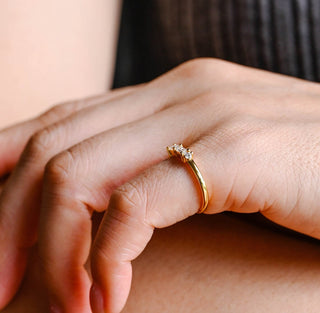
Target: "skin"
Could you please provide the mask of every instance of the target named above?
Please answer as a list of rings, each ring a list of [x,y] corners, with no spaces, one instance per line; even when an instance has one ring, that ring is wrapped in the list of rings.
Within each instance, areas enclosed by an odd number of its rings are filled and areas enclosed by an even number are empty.
[[[64,102],[70,99],[75,99],[105,92],[112,83],[115,51],[121,4],[121,0],[97,0],[93,1],[77,0],[58,0],[54,1],[44,0],[23,1],[19,0],[0,1],[0,84],[1,88],[0,99],[0,123],[1,127],[29,118],[49,107],[50,105]]]
[[[318,102],[320,91],[320,85],[212,59],[200,59],[189,62],[148,84],[132,88],[109,99],[101,99],[89,106],[85,100],[80,106],[69,105],[73,110],[62,110],[65,115],[54,121],[49,119],[57,114],[47,113],[48,124],[39,129],[39,119],[12,128],[0,134],[0,139],[8,145],[11,154],[2,153],[3,171],[15,168],[0,197],[0,223],[4,230],[1,248],[4,253],[0,265],[2,281],[6,282],[6,288],[2,295],[3,303],[14,294],[22,278],[31,247],[37,242],[44,282],[48,289],[52,312],[90,312],[89,291],[91,286],[91,305],[94,313],[109,312],[120,312],[125,305],[132,279],[131,262],[141,254],[152,237],[154,229],[170,226],[196,213],[201,199],[190,174],[179,161],[167,159],[165,147],[169,144],[182,142],[194,151],[197,163],[206,180],[211,197],[207,214],[231,211],[244,213],[259,212],[276,223],[319,239],[319,155],[318,140],[320,112]],[[95,239],[91,242],[91,212],[105,212]],[[16,143],[28,141],[28,134],[31,137],[19,161],[15,164],[23,148]],[[89,257],[93,284],[84,267]],[[39,232],[35,231],[40,217]]]
[[[133,263],[134,271],[132,289],[123,313],[146,312],[191,313],[195,312],[210,313],[214,312],[231,313],[257,313],[257,304],[260,312],[317,313],[320,303],[318,295],[320,286],[319,247],[318,243],[295,238],[259,222],[252,223],[246,219],[228,215],[213,215],[211,216],[196,216],[168,228],[157,230],[146,249]],[[21,289],[10,305],[1,313],[49,313],[43,286],[37,270],[37,259],[33,257]]]

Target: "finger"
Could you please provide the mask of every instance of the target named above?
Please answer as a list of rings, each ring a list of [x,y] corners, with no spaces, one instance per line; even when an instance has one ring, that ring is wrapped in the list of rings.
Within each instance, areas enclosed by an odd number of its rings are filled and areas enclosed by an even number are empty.
[[[6,217],[1,220],[9,222],[3,224],[9,229],[7,232],[12,246],[16,246],[27,247],[35,241],[38,207],[34,200],[37,198],[40,187],[44,164],[55,154],[80,141],[100,131],[114,127],[122,123],[125,119],[136,120],[176,103],[176,101],[185,101],[211,89],[211,80],[203,84],[200,80],[191,81],[190,76],[202,78],[204,72],[197,69],[193,72],[194,64],[188,64],[160,78],[126,97],[112,101],[112,105],[108,104],[82,110],[64,121],[46,129],[35,135],[29,143],[21,161],[14,174],[7,185],[2,198],[3,208],[0,212]],[[21,199],[20,203],[16,204],[16,199]],[[11,208],[9,216],[7,208]],[[8,227],[14,223],[15,227]],[[18,222],[15,217],[19,218]],[[206,67],[205,72],[208,72]]]
[[[5,300],[0,300],[0,305],[7,302],[18,286],[24,271],[28,248],[34,244],[37,238],[37,230],[39,206],[39,198],[44,167],[48,160],[61,151],[79,142],[100,132],[151,114],[163,108],[167,103],[171,103],[177,96],[177,90],[171,80],[164,78],[151,84],[138,88],[134,91],[112,99],[104,103],[90,106],[71,115],[60,122],[51,125],[32,136],[27,145],[18,164],[5,187],[0,199],[0,225],[4,231],[3,233],[4,239],[0,244],[0,251],[7,251],[8,258],[0,258],[0,279],[5,283],[5,291],[0,295]],[[9,262],[16,265],[9,268],[7,264]],[[164,94],[161,90],[167,90],[169,94]],[[6,268],[10,270],[1,270]]]
[[[22,159],[7,183],[2,190],[0,198],[0,226],[1,230],[0,251],[0,308],[4,307],[10,300],[19,286],[25,268],[28,249],[35,241],[37,218],[37,211],[38,205],[36,201],[39,197],[39,186],[41,178],[38,173],[41,172],[41,160],[34,151],[34,147],[32,141],[29,145],[29,149],[25,154],[25,159]],[[6,147],[0,156],[1,174],[11,171],[14,166],[29,135],[38,129],[44,126],[55,122],[87,106],[97,105],[101,101],[105,102],[109,99],[115,99],[125,94],[129,93],[132,89],[128,89],[115,92],[111,95],[106,95],[93,97],[82,102],[72,102],[58,106],[47,112],[37,119],[23,123],[5,130],[0,133],[0,143]],[[31,163],[29,158],[36,158]],[[47,152],[51,149],[55,146],[50,146]]]
[[[22,155],[18,164],[10,177],[0,201],[0,222],[3,226],[8,228],[6,235],[9,243],[10,239],[13,246],[28,247],[34,243],[35,232],[37,221],[39,196],[41,180],[45,165],[53,156],[73,145],[100,132],[134,120],[153,111],[150,106],[146,107],[141,101],[135,108],[129,105],[133,101],[137,101],[135,94],[121,98],[118,97],[106,103],[98,104],[79,111],[57,123],[51,125],[32,136],[27,145]],[[15,200],[19,198],[19,203]],[[86,123],[86,127],[82,126]],[[14,223],[15,227],[11,227]]]
[[[93,283],[90,294],[93,313],[104,312],[119,313],[124,306],[130,289],[132,274],[131,262],[143,251],[152,235],[153,229],[169,226],[196,213],[201,206],[202,200],[199,184],[193,172],[179,161],[170,159],[152,167],[119,188],[112,194],[107,212],[101,224],[91,252],[91,270]],[[263,175],[261,164],[254,162],[248,164],[244,162],[253,151],[256,145],[252,139],[252,133],[243,130],[244,122],[236,123],[232,121],[213,130],[211,134],[203,137],[192,145],[191,149],[194,153],[194,158],[206,182],[210,198],[208,207],[205,213],[210,214],[230,210],[241,212],[257,212],[267,202],[266,192],[260,187],[256,185],[257,179]]]
[[[133,90],[133,86],[116,90],[103,95],[100,95],[84,99],[72,101],[55,106],[49,110],[34,119],[23,122],[0,131],[0,177],[12,171],[18,160],[29,138],[35,133],[41,129],[59,121],[76,112],[86,107],[107,101],[125,94]]]
[[[168,154],[164,148],[167,143],[177,140],[192,140],[208,127],[209,121],[204,118],[209,113],[204,110],[195,111],[196,101],[192,105],[184,107],[176,106],[135,123],[111,130],[84,142],[55,158],[48,164],[45,176],[41,215],[39,244],[40,254],[44,263],[45,275],[52,299],[62,312],[84,312],[90,310],[88,300],[84,295],[88,295],[90,283],[83,267],[88,256],[90,243],[90,214],[92,210],[101,211],[105,210],[111,193],[115,188],[136,175],[146,168],[166,158]],[[180,125],[186,123],[191,127],[184,130]],[[170,132],[164,131],[165,127],[170,127]]]
[[[179,160],[167,160],[147,170],[141,175],[117,189],[111,198],[108,209],[102,222],[92,249],[91,258],[91,264],[93,279],[93,285],[90,292],[91,304],[93,313],[107,312],[112,313],[120,313],[124,306],[129,293],[132,275],[131,261],[140,255],[145,248],[151,238],[154,228],[159,228],[169,226],[194,214],[198,211],[202,201],[198,186],[192,174]],[[203,169],[203,161],[198,164]],[[195,147],[195,152],[201,151]]]
[[[113,99],[104,103],[88,107],[75,113],[58,123],[52,125],[36,133],[29,141],[16,168],[7,185],[0,200],[0,222],[6,230],[7,244],[3,245],[27,247],[33,244],[36,238],[36,230],[38,211],[38,198],[44,166],[50,158],[71,146],[98,133],[129,122],[140,119],[173,104],[178,98],[183,99],[193,98],[199,93],[205,92],[208,86],[199,83],[198,90],[187,75],[185,84],[180,81],[173,83],[171,76],[186,76],[181,70],[177,69],[171,73],[147,85],[135,89],[135,91]],[[186,93],[185,85],[190,87]]]

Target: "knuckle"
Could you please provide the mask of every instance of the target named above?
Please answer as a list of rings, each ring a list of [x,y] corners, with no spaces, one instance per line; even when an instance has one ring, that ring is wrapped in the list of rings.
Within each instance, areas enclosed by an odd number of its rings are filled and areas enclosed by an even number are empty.
[[[71,177],[74,170],[75,164],[75,159],[71,151],[67,150],[63,152],[54,157],[46,164],[45,169],[45,175],[44,173],[45,180],[55,184],[63,185],[70,180]]]
[[[37,132],[29,139],[22,157],[23,159],[27,159],[28,161],[32,160],[36,160],[40,157],[42,157],[51,149],[54,142],[54,137],[51,130],[49,128],[45,128]]]
[[[199,58],[191,60],[190,60],[184,63],[180,66],[180,72],[183,76],[190,77],[201,76],[201,77],[209,75],[211,75],[211,70],[212,66],[216,63],[214,59],[204,58]]]
[[[108,249],[111,247],[119,247],[120,244],[117,229],[126,229],[129,233],[136,232],[136,237],[126,241],[126,249],[121,251],[122,258],[129,259],[135,258],[139,254],[142,238],[149,236],[153,229],[145,220],[145,200],[144,195],[141,191],[139,183],[133,182],[128,182],[116,190],[111,196],[107,213],[108,218],[106,220],[104,225],[100,230],[100,235],[96,238],[92,252],[92,263],[95,265],[100,262],[110,262],[110,254]]]
[[[195,58],[197,59],[190,60],[184,63],[180,67],[182,75],[188,77],[198,77],[202,79],[209,79],[211,80],[216,79],[220,80],[227,77],[230,72],[229,68],[234,66],[233,64],[220,59],[212,58]]]
[[[136,215],[145,214],[143,208],[146,208],[146,197],[141,184],[136,182],[132,181],[126,183],[115,190],[115,191],[111,196],[110,200],[111,208],[116,208],[117,211],[125,212],[127,214],[132,215],[132,214]]]
[[[56,121],[62,119],[75,112],[78,108],[80,104],[80,101],[72,101],[60,104],[54,106],[47,111],[40,115],[38,119],[40,123],[44,126],[48,125],[55,122]]]

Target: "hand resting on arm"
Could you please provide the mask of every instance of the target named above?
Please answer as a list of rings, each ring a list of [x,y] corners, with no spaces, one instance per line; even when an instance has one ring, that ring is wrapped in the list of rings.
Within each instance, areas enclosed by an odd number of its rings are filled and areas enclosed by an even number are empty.
[[[320,111],[319,106],[320,88],[317,84],[249,68],[213,59],[200,59],[188,62],[146,85],[135,87],[127,93],[79,109],[52,124],[52,119],[41,129],[37,128],[38,120],[31,121],[29,127],[34,129],[34,134],[23,134],[21,124],[0,135],[0,140],[6,141],[15,134],[24,141],[31,137],[0,199],[0,219],[6,238],[1,247],[8,257],[1,260],[0,268],[7,270],[0,273],[9,286],[7,296],[15,291],[21,279],[28,256],[28,248],[38,240],[40,257],[42,261],[44,279],[49,289],[51,305],[59,312],[86,312],[90,310],[89,293],[91,282],[83,266],[89,257],[93,280],[91,302],[94,313],[103,311],[117,313],[124,307],[131,283],[131,263],[144,249],[152,236],[154,228],[162,228],[176,223],[196,213],[201,200],[190,175],[179,161],[167,160],[166,145],[181,143],[193,149],[197,163],[207,181],[210,197],[207,214],[229,211],[245,213],[260,212],[275,223],[320,239],[318,202],[320,197],[318,189],[319,181],[320,154],[318,142]],[[94,242],[91,242],[91,214],[95,212],[106,212]],[[11,146],[15,154],[1,156],[8,168],[16,162],[23,147]]]

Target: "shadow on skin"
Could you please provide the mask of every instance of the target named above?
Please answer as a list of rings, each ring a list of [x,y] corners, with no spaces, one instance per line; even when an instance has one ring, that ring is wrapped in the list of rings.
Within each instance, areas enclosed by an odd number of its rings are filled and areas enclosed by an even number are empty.
[[[134,264],[134,278],[132,291],[124,313],[131,313],[135,312],[144,313],[156,312],[195,313],[216,312],[220,313],[305,312],[319,312],[320,298],[320,245],[317,241],[311,242],[271,230],[267,224],[255,224],[237,215],[229,215],[222,214],[214,216],[195,216],[186,221],[169,228],[157,231],[147,250]]]
[[[156,230],[155,235],[142,255],[134,263],[134,276],[132,290],[124,313],[155,313],[159,312],[178,313],[221,313],[308,312],[319,312],[320,298],[320,243],[293,237],[285,233],[276,232],[263,224],[254,224],[246,219],[235,215],[220,214],[213,216],[198,215],[166,229]],[[48,313],[43,286],[38,277],[38,265],[35,259],[30,263],[28,276],[15,299],[2,313]]]

